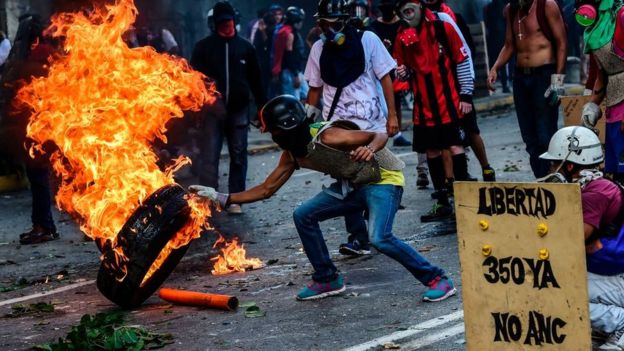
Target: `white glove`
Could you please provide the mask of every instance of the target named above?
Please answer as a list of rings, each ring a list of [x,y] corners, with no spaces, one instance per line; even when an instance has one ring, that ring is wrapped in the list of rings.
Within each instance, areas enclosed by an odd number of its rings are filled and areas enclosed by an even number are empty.
[[[228,202],[229,198],[229,194],[222,193],[218,192],[213,188],[200,185],[191,185],[189,188],[190,192],[194,193],[198,196],[202,198],[206,199],[214,203],[217,203],[221,208],[225,208]]]
[[[306,103],[305,108],[307,118],[312,120],[313,121],[319,121],[322,117],[322,111],[315,106]]]
[[[565,89],[564,85],[565,75],[563,74],[551,74],[551,84],[544,94],[544,98],[546,98],[549,105],[552,106],[558,106],[560,102],[560,97],[565,95]]]
[[[593,129],[598,121],[602,115],[602,111],[598,105],[593,102],[587,102],[583,107],[581,119],[582,125],[588,128]]]

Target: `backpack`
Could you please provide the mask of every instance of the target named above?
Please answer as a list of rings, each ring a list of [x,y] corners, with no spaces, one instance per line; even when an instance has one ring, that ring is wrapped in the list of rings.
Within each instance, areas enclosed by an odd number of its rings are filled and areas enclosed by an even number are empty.
[[[555,40],[553,32],[549,24],[545,14],[546,2],[548,0],[533,0],[537,1],[536,8],[536,13],[538,24],[544,35],[551,43]],[[510,5],[510,10],[509,15],[507,20],[513,22],[513,18],[514,19],[518,13],[519,9],[515,4]],[[562,19],[566,19],[565,18],[562,5],[561,0],[554,0],[558,6]],[[516,37],[515,28],[515,27],[512,23],[511,27],[514,39]],[[565,25],[565,20],[564,21],[565,30],[567,33],[567,25]]]

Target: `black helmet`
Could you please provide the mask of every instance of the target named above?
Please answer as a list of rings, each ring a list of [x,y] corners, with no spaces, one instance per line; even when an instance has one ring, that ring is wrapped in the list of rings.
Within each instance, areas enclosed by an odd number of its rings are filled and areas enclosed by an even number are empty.
[[[320,19],[345,19],[350,17],[346,7],[345,0],[320,0],[318,6],[318,10],[316,14],[315,13],[315,18]]]
[[[213,8],[213,20],[215,24],[219,24],[221,21],[230,20],[236,20],[236,11],[229,2],[225,1],[221,1],[217,2]]]
[[[295,24],[303,21],[305,16],[305,11],[302,9],[298,7],[294,6],[290,6],[286,11],[285,18],[286,16],[286,22],[290,24]]]
[[[291,95],[282,95],[274,98],[265,104],[260,113],[260,120],[263,132],[273,130],[277,128],[284,130],[291,130],[304,123],[307,118],[304,106],[298,99]]]

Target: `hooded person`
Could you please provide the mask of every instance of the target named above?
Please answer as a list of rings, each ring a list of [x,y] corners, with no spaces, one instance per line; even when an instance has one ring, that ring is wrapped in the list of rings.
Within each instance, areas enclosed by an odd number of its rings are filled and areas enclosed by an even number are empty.
[[[403,173],[404,163],[385,147],[388,137],[385,132],[362,131],[352,121],[340,120],[314,123],[306,114],[304,107],[297,98],[290,96],[280,96],[271,100],[263,107],[260,117],[264,131],[271,133],[271,137],[283,150],[278,164],[262,184],[243,192],[229,194],[219,193],[214,189],[201,186],[191,186],[190,190],[205,199],[225,208],[230,203],[250,203],[268,199],[280,189],[298,168],[305,168],[331,175],[336,182],[299,206],[293,213],[294,223],[303,245],[304,250],[314,270],[311,283],[296,295],[297,300],[313,300],[342,293],[346,288],[343,278],[331,260],[319,223],[326,220],[366,210],[370,213],[368,231],[376,248],[402,265],[427,288],[422,297],[424,301],[441,301],[457,293],[453,283],[443,270],[431,264],[415,250],[392,234],[393,221],[403,193],[404,179]]]
[[[305,18],[305,14],[304,10],[298,7],[293,6],[288,8],[284,17],[283,24],[276,33],[272,50],[272,67],[271,71],[274,83],[272,89],[278,95],[282,95],[286,94],[294,96],[300,96],[302,83],[300,78],[304,66],[305,44],[304,40],[300,33]]]
[[[592,94],[591,100],[584,105],[581,118],[583,125],[590,128],[594,128],[597,122],[602,116],[602,111],[599,106],[602,102],[606,102],[605,172],[613,174],[615,179],[624,182],[624,8],[620,1],[610,0],[597,1],[591,0],[584,0],[576,2],[576,16],[578,23],[585,27],[584,39],[585,43],[585,52],[590,54],[597,63],[598,71]]]
[[[400,30],[394,49],[394,56],[398,63],[397,74],[401,80],[410,81],[414,97],[413,121],[414,125],[414,151],[427,154],[427,160],[432,181],[437,194],[437,201],[430,212],[421,217],[422,222],[440,221],[454,218],[453,209],[449,201],[453,180],[467,180],[468,176],[466,158],[463,147],[465,135],[462,125],[463,116],[472,112],[472,95],[474,88],[474,81],[472,77],[472,61],[467,47],[454,23],[442,20],[418,0],[401,0],[396,3],[396,11],[405,24]],[[443,162],[443,152],[448,152],[452,157],[452,162]]]
[[[588,278],[589,316],[592,330],[598,334],[607,336],[605,342],[596,350],[624,350],[624,266],[624,213],[623,204],[624,194],[621,185],[605,178],[598,168],[604,160],[601,142],[596,134],[590,129],[579,126],[573,126],[560,129],[552,137],[547,151],[539,157],[550,163],[555,172],[546,177],[542,181],[553,182],[576,183],[580,185],[583,216],[583,228],[586,247],[586,259]]]
[[[343,0],[320,0],[315,18],[322,31],[321,38],[314,43],[309,55],[304,76],[310,87],[306,108],[309,118],[327,121],[344,120],[353,122],[362,130],[384,133],[393,136],[399,132],[398,119],[395,108],[391,74],[396,64],[377,35],[369,31],[361,31],[349,24],[350,15],[348,11],[347,2]],[[340,253],[358,255],[370,253],[366,226],[363,213],[349,215],[345,220],[349,235],[348,242],[340,245]],[[321,111],[317,109],[322,97],[324,103]]]
[[[244,191],[247,169],[247,152],[250,100],[250,92],[252,93],[257,106],[262,106],[266,101],[261,82],[260,69],[254,48],[248,41],[238,36],[236,28],[236,12],[228,2],[219,2],[212,8],[212,15],[209,25],[215,30],[209,36],[199,41],[195,46],[191,60],[192,67],[214,80],[216,89],[221,95],[219,102],[207,111],[204,121],[204,137],[201,141],[200,182],[207,186],[218,188],[220,152],[225,138],[227,141],[230,158],[230,164],[228,186],[230,192]],[[239,204],[232,204],[227,210],[232,214],[243,213]]]

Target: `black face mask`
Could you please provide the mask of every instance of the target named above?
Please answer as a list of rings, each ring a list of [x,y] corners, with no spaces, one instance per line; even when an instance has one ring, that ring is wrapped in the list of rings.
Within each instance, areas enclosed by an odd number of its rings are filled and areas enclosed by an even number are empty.
[[[392,5],[388,5],[384,6],[379,6],[379,9],[381,13],[383,21],[388,22],[392,20],[395,16],[394,10]]]
[[[293,129],[288,131],[283,131],[278,135],[272,136],[273,141],[282,149],[291,152],[296,157],[304,157],[308,154],[307,145],[312,141],[312,137],[310,133],[310,129],[307,123],[304,123]]]

